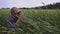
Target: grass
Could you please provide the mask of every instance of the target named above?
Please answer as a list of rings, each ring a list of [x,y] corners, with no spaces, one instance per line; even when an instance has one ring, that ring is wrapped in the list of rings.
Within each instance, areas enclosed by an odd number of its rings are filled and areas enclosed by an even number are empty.
[[[22,23],[21,21],[19,28],[16,28],[15,31],[14,31],[8,30],[6,22],[5,18],[6,19],[8,15],[9,17],[10,12],[9,9],[0,9],[0,32],[1,34],[8,33],[5,31],[9,31],[9,34],[13,34],[15,32],[15,34],[60,34],[60,10],[58,9],[45,9],[47,10],[43,9],[21,9],[22,13],[23,15],[24,13],[24,19]]]

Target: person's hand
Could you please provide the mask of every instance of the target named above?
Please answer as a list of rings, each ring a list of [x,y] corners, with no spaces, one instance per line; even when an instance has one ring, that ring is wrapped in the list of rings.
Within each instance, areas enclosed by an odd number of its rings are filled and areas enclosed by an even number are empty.
[[[23,18],[23,14],[19,14],[21,15],[17,15],[18,19],[22,20]]]
[[[23,19],[23,15],[21,13],[19,16],[18,14],[18,19],[16,23],[14,24],[18,25]]]

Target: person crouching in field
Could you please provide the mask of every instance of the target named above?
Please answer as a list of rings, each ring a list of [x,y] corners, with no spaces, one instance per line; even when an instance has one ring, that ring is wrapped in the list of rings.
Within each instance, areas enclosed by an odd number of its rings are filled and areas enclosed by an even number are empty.
[[[12,29],[16,28],[16,25],[19,25],[17,24],[23,20],[23,13],[22,15],[20,10],[19,12],[19,9],[16,7],[12,7],[14,8],[11,8],[11,15],[8,16],[6,20],[7,21],[7,25],[9,29],[14,28]]]

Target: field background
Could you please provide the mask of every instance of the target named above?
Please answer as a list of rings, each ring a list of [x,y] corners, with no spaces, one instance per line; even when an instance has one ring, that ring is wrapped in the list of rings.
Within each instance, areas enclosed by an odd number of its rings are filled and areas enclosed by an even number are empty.
[[[10,34],[14,34],[12,33],[19,34],[60,34],[60,9],[19,9],[23,12],[21,13],[24,14],[24,19],[22,23],[21,21],[19,28],[15,28],[17,29],[14,31],[8,30],[6,22],[7,15],[8,17],[10,14],[10,9],[0,9],[0,34],[4,34],[8,32]]]

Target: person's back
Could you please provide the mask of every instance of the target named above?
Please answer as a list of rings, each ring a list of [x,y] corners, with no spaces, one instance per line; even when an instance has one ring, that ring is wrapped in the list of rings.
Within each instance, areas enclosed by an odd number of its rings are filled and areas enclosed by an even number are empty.
[[[17,27],[13,24],[18,20],[13,18],[15,17],[11,15],[9,16],[8,16],[6,20],[7,20],[8,29],[9,28],[14,28]],[[16,21],[15,22],[15,20],[16,20]]]

